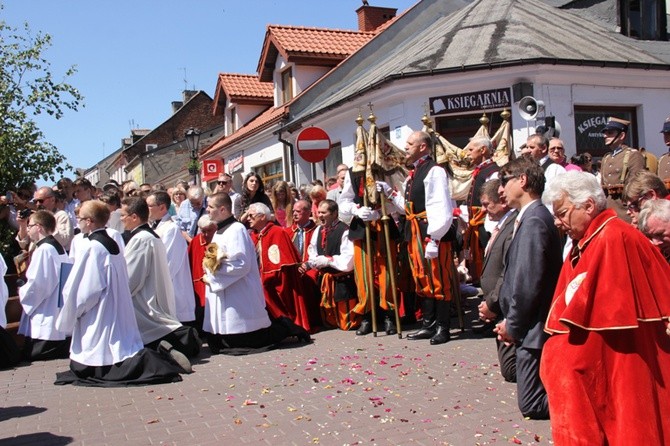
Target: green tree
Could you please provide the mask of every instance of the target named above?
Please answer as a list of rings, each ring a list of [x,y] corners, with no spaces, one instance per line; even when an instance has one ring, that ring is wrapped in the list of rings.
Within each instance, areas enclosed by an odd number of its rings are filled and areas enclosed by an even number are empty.
[[[47,114],[59,120],[67,109],[75,111],[82,105],[83,97],[78,90],[65,81],[77,71],[74,65],[65,71],[60,82],[53,79],[50,62],[42,55],[51,46],[52,40],[50,35],[39,32],[34,36],[26,22],[20,30],[0,21],[0,194],[9,189],[15,189],[19,184],[36,181],[40,179],[55,181],[57,176],[62,176],[66,170],[72,168],[66,162],[65,158],[54,145],[46,141],[42,132],[34,120],[36,116]],[[4,8],[0,5],[0,11]]]

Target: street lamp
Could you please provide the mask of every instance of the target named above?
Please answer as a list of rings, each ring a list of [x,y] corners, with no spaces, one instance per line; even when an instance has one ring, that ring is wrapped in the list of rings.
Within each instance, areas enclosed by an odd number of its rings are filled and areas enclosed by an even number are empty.
[[[198,185],[198,179],[199,167],[198,157],[200,134],[199,130],[192,128],[186,129],[185,136],[186,145],[190,152],[190,160],[188,166],[189,174],[193,176],[194,184]]]

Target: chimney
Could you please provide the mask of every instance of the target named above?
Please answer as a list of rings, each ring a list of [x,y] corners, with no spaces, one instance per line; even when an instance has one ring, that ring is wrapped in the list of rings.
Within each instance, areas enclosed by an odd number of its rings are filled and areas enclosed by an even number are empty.
[[[173,114],[177,112],[183,105],[183,102],[181,101],[174,101],[170,104],[172,105],[172,110]]]
[[[398,8],[379,7],[369,6],[366,0],[363,6],[356,10],[358,17],[358,27],[359,31],[367,32],[374,31],[382,25],[395,17]]]
[[[195,90],[184,90],[183,93],[183,103],[185,103],[187,102],[194,96],[199,92]]]

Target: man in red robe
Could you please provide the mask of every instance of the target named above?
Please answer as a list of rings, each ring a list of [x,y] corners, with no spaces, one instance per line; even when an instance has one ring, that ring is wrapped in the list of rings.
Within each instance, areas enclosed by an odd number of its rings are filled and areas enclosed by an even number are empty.
[[[216,222],[212,221],[206,213],[198,221],[197,225],[200,230],[188,245],[188,254],[196,303],[195,311],[196,323],[196,327],[201,334],[202,330],[205,302],[205,283],[203,280],[205,273],[203,266],[203,262],[207,246],[211,243],[213,237],[217,229]]]
[[[272,221],[272,211],[265,205],[261,203],[253,203],[249,207],[247,220],[251,229],[251,235],[256,247],[266,303],[266,307],[271,318],[275,319],[285,316],[309,332],[312,330],[309,317],[311,304],[318,309],[318,303],[315,296],[305,296],[302,284],[302,278],[298,269],[301,264],[301,259],[289,236],[284,229]]]
[[[662,256],[639,231],[617,217],[614,210],[606,209],[607,201],[597,180],[590,173],[568,172],[551,180],[543,197],[545,203],[553,205],[556,224],[573,239],[574,247],[563,266],[545,328],[551,336],[545,344],[541,360],[541,377],[548,394],[553,438],[555,445],[593,445],[670,444],[670,419],[667,415],[670,398],[670,337],[666,331],[670,314],[670,268]]]

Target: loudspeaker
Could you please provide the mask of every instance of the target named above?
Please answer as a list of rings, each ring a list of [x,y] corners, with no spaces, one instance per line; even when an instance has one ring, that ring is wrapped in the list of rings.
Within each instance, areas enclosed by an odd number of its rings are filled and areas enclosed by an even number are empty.
[[[520,114],[523,119],[528,121],[535,120],[540,112],[544,110],[544,102],[536,99],[531,96],[526,96],[519,101],[518,108]]]
[[[518,102],[524,97],[529,96],[533,96],[534,93],[533,84],[529,82],[521,82],[513,84],[512,88],[513,98],[513,102]]]

